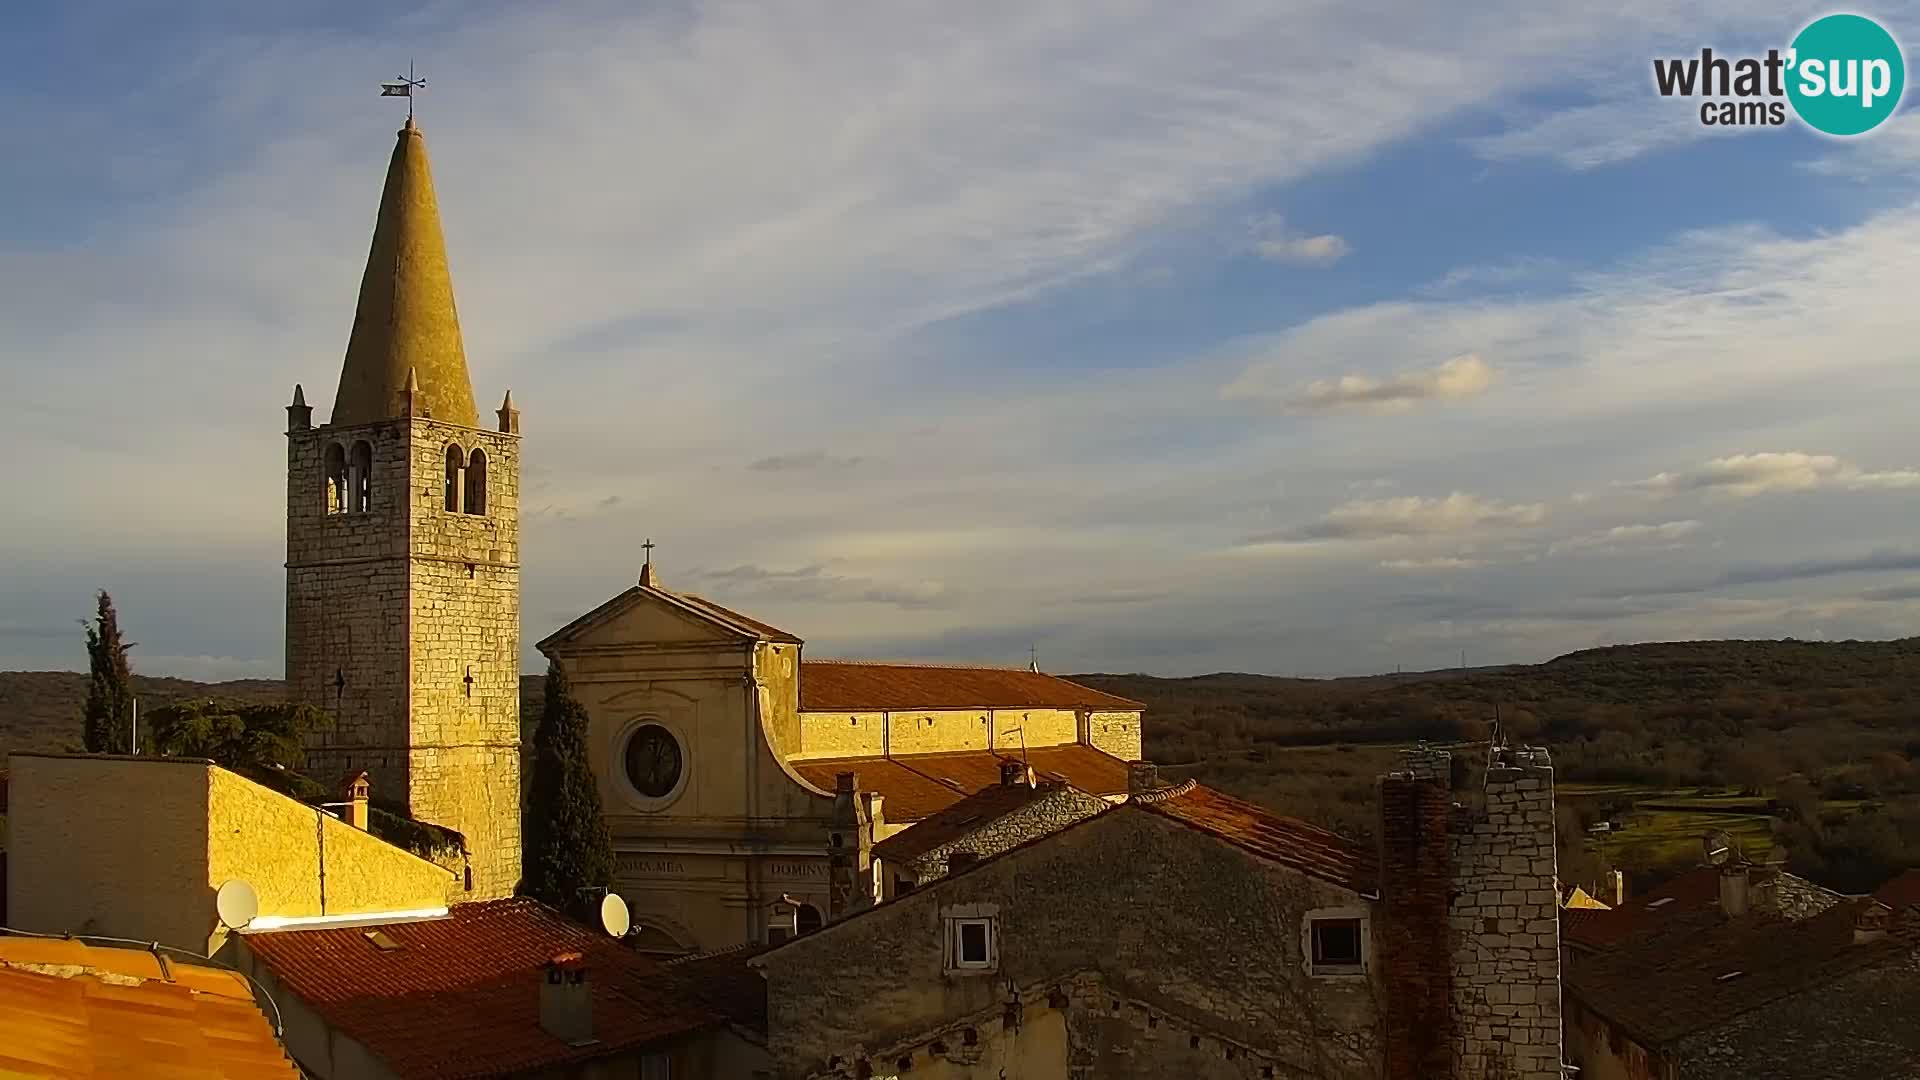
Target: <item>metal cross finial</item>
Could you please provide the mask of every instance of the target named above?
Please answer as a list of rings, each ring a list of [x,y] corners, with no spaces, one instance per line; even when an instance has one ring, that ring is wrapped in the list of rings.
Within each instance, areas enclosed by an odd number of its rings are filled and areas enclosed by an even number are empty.
[[[650,565],[651,561],[651,553],[655,546],[656,546],[649,536],[644,542],[642,546],[645,552],[645,564]]]
[[[413,63],[410,59],[408,75],[396,77],[395,81],[383,83],[381,96],[400,96],[408,98],[408,118],[410,122],[413,117],[413,104],[412,99],[416,90],[424,89],[426,82],[425,78],[415,76]]]

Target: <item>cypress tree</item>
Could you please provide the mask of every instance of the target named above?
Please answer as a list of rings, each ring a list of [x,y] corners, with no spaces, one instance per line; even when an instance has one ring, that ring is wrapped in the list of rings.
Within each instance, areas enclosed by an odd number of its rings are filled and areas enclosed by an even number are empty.
[[[588,718],[584,709],[576,700],[560,664],[551,661],[545,683],[544,708],[533,738],[533,769],[524,826],[522,892],[575,917],[590,921],[598,896],[589,890],[607,889],[612,884],[614,864],[610,837],[587,751]]]
[[[86,751],[96,753],[126,753],[131,750],[133,697],[130,666],[127,657],[128,645],[123,642],[114,606],[108,593],[103,590],[98,593],[96,620],[89,625],[85,620],[90,668],[89,687],[83,713],[83,743]]]

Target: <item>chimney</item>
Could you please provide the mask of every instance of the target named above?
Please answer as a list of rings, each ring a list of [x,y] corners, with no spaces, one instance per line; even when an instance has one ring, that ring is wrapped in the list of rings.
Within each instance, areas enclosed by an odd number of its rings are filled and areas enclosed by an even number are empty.
[[[1000,781],[1003,786],[1010,786],[1024,785],[1030,787],[1034,786],[1033,776],[1028,766],[1025,762],[1013,760],[1002,760],[1000,764]]]
[[[1452,892],[1450,754],[1423,748],[1401,752],[1403,768],[1380,779],[1380,922],[1373,931],[1386,976],[1386,1076],[1420,1077],[1424,1080],[1453,1080],[1452,967],[1449,897]]]
[[[1722,910],[1730,919],[1745,916],[1750,910],[1748,869],[1744,863],[1734,863],[1721,869],[1719,877],[1719,899]]]
[[[540,1025],[548,1033],[572,1046],[582,1046],[596,1041],[593,1032],[591,983],[583,955],[577,951],[556,955],[546,966],[540,994]]]
[[[858,788],[858,774],[852,771],[836,772],[834,805],[828,828],[828,920],[834,920],[873,903],[871,863],[871,803]]]
[[[1127,762],[1127,782],[1129,795],[1141,794],[1162,788],[1167,785],[1160,779],[1156,765],[1150,761],[1140,760]]]
[[[365,832],[369,827],[369,811],[370,781],[367,773],[362,771],[348,777],[343,783],[341,791],[345,822]]]
[[[1856,914],[1852,939],[1854,945],[1866,945],[1883,939],[1887,936],[1892,913],[1889,907],[1877,901],[1869,899],[1863,902]]]

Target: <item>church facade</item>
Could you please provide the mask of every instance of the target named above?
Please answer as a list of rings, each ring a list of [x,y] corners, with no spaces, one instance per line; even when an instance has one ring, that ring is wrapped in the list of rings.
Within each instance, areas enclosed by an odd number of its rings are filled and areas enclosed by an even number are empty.
[[[1004,763],[1024,762],[1035,779],[1063,782],[1116,802],[1127,796],[1127,762],[1139,758],[1142,705],[1032,670],[805,660],[801,638],[698,596],[669,590],[648,564],[639,583],[538,643],[541,651],[561,664],[591,719],[589,749],[618,858],[617,884],[649,946],[664,951],[707,950],[803,934],[888,894],[871,846],[1002,780]]]

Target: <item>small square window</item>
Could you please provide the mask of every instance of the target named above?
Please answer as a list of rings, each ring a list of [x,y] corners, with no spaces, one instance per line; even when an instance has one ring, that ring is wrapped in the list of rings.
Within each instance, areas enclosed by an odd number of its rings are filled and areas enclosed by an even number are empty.
[[[1312,922],[1312,960],[1315,970],[1359,970],[1363,963],[1361,936],[1361,923],[1359,919],[1323,919]]]
[[[992,968],[994,961],[993,920],[989,918],[963,918],[952,920],[951,946],[952,950],[952,966],[957,969],[974,970],[986,970]]]

